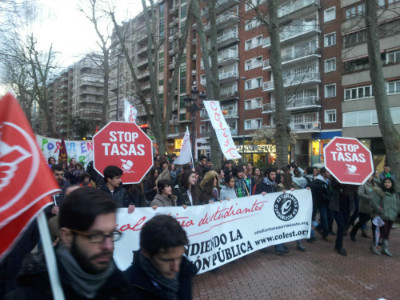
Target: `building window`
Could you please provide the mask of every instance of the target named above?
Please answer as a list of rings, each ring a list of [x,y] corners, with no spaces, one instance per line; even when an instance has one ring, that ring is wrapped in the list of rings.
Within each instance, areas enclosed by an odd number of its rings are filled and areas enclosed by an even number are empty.
[[[331,46],[336,45],[336,32],[331,32],[333,33],[326,34],[324,37],[324,46],[327,47]]]
[[[387,53],[386,58],[386,63],[389,64],[396,63],[400,63],[400,50],[397,50],[399,51],[389,52]]]
[[[249,20],[245,22],[245,31],[247,31],[257,27],[261,24],[259,20],[257,19],[251,19],[253,20]]]
[[[245,101],[245,110],[248,110],[261,108],[262,104],[262,99],[260,96],[259,98],[251,99]]]
[[[348,88],[344,90],[345,96],[345,101],[365,98],[369,98],[373,96],[372,87],[372,85],[369,85],[365,86],[351,88]]]
[[[399,2],[400,2],[400,0],[388,0],[388,4]]]
[[[262,87],[262,77],[257,77],[259,78],[255,78],[248,80],[245,81],[245,90],[249,90],[258,88]]]
[[[245,62],[245,70],[248,70],[253,69],[259,67],[261,67],[263,62],[262,60],[262,56],[261,56],[254,58],[250,59]]]
[[[336,84],[328,84],[330,85],[325,85],[325,98],[337,97],[336,96]]]
[[[387,93],[390,94],[395,94],[400,93],[400,81],[391,81],[393,82],[388,82],[387,85]]]
[[[336,123],[336,109],[332,109],[330,110],[325,110],[324,113],[324,117],[325,115],[324,119],[325,123]]]
[[[364,4],[359,4],[357,5],[346,9],[345,14],[346,19],[349,19],[358,16],[364,16],[365,12],[365,4],[363,3]]]
[[[344,46],[345,48],[362,43],[366,42],[366,31],[364,30],[349,34],[344,36]]]
[[[336,69],[336,58],[333,58],[325,60],[325,64],[324,65],[325,69],[325,73],[335,71]]]
[[[262,126],[262,119],[253,119],[249,120],[245,120],[244,126],[245,124],[245,130],[256,129],[261,128]]]
[[[335,20],[336,16],[336,8],[333,6],[329,8],[324,11],[324,22],[328,22],[334,20]]]

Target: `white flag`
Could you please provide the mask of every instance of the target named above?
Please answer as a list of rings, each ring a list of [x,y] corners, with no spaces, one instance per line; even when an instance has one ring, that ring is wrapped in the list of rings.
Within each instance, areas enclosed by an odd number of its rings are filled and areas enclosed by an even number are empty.
[[[192,154],[191,149],[190,136],[188,128],[187,129],[185,135],[184,134],[182,145],[180,151],[180,155],[175,159],[174,164],[181,165],[183,165],[192,161]]]
[[[229,125],[226,122],[221,110],[220,105],[218,101],[203,101],[205,109],[206,109],[210,120],[213,127],[215,131],[222,151],[226,159],[240,159],[241,157],[237,150],[236,146],[233,141],[231,134]]]
[[[124,99],[124,116],[125,122],[131,122],[136,123],[137,110],[136,109],[133,105],[131,105],[127,99]]]

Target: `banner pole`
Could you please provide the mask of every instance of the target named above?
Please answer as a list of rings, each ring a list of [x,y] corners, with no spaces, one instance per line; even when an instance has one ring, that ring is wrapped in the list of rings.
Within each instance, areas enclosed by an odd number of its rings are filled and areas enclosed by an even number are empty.
[[[44,253],[50,281],[52,291],[54,300],[65,300],[65,298],[59,277],[56,259],[48,227],[46,216],[43,209],[39,214],[37,218],[38,225],[41,239],[43,246]]]

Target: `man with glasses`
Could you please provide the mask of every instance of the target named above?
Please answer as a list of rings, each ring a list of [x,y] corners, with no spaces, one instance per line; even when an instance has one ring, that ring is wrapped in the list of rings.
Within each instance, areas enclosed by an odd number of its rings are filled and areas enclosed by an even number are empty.
[[[121,233],[115,229],[117,207],[111,196],[100,190],[86,187],[81,187],[70,193],[64,201],[59,218],[61,243],[55,250],[60,280],[66,299],[135,299],[121,272],[115,265],[113,259],[114,243],[120,238]],[[53,299],[47,272],[44,261],[43,255],[36,254],[21,268],[18,288],[6,297],[8,299]]]

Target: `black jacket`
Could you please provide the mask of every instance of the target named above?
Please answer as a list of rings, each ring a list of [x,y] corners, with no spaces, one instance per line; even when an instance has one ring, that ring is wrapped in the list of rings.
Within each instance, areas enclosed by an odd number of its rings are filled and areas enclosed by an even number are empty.
[[[183,205],[190,206],[192,205],[190,201],[189,196],[186,189],[182,186],[179,184],[173,188],[173,194],[178,197],[177,198],[177,206],[181,206]],[[197,184],[193,186],[192,186],[191,190],[193,205],[198,205],[200,204],[199,197],[200,193],[200,189]]]
[[[143,299],[147,300],[158,299],[164,299],[161,291],[159,287],[153,283],[153,282],[143,270],[140,265],[139,260],[139,252],[137,252],[134,258],[134,262],[124,273],[134,291],[136,299]],[[185,257],[183,257],[180,268],[179,277],[179,284],[178,299],[183,300],[192,299],[192,278],[198,271],[194,265]]]
[[[37,253],[28,256],[24,263],[19,275],[17,288],[5,296],[5,300],[9,300],[38,299],[38,300],[53,299],[48,273],[43,253]],[[95,299],[109,300],[114,299],[135,299],[133,291],[129,286],[121,271],[115,268],[115,270],[103,286],[98,291]],[[65,299],[73,299],[75,300],[86,299],[75,292],[71,285],[71,281],[61,263],[57,260],[57,264],[61,283],[65,297]]]
[[[109,190],[106,184],[103,184],[100,189],[111,195],[114,200],[119,208],[124,207],[128,207],[129,205],[133,205],[135,204],[132,198],[133,197],[130,197],[127,191],[122,187],[115,188],[113,193]]]
[[[312,194],[313,202],[314,202],[319,206],[328,207],[330,202],[332,198],[332,189],[330,185],[326,182],[317,177],[311,184],[310,186]]]

